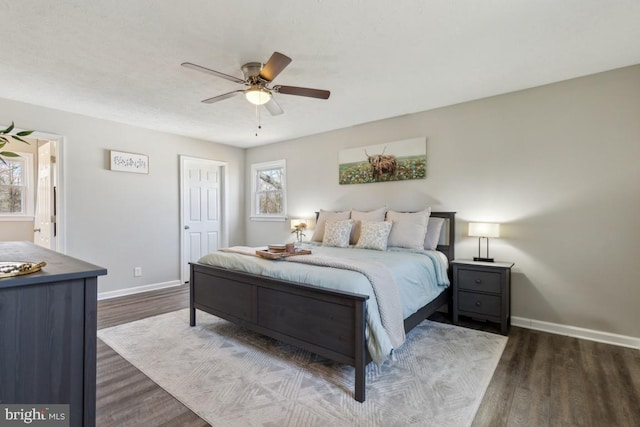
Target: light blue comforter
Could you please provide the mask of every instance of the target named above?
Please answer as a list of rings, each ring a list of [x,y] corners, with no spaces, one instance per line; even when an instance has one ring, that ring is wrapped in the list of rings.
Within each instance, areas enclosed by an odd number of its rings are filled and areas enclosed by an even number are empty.
[[[367,295],[371,298],[367,302],[366,337],[368,349],[374,361],[380,366],[393,351],[389,337],[382,326],[375,294],[369,280],[362,274],[356,271],[275,260],[268,260],[258,257],[229,252],[217,251],[204,256],[198,262],[230,269],[242,271],[279,279]],[[314,254],[343,259],[370,260],[377,261],[389,269],[397,284],[403,311],[403,319],[408,317],[440,294],[449,284],[447,273],[448,264],[446,256],[440,252],[423,250],[410,250],[395,248],[385,251],[351,248],[336,248],[310,244],[306,249],[311,249]]]

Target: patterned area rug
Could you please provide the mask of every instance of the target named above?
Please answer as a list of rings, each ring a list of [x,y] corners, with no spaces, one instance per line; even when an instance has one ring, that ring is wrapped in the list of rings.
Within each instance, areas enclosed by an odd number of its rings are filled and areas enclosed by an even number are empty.
[[[253,333],[206,313],[197,311],[198,326],[191,328],[188,323],[188,310],[181,310],[98,331],[98,337],[163,388],[213,426],[297,426],[467,426],[471,424],[506,343],[506,337],[425,320],[407,335],[407,341],[395,354],[395,360],[387,360],[381,368],[370,362],[367,368],[366,402],[359,403],[353,399],[354,369]]]

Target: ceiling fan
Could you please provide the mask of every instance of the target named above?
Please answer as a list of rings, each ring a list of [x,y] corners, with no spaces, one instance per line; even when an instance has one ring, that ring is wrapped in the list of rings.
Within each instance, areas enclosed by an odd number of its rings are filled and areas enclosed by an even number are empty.
[[[277,93],[323,99],[328,99],[331,91],[309,88],[283,85],[269,86],[272,82],[288,65],[293,60],[282,53],[274,52],[265,65],[259,62],[250,62],[243,65],[241,69],[244,75],[243,79],[188,62],[180,64],[184,67],[203,72],[237,83],[247,86],[247,89],[239,89],[201,101],[209,104],[228,99],[243,92],[248,101],[255,105],[264,105],[271,115],[278,115],[284,112],[273,96],[273,93]]]

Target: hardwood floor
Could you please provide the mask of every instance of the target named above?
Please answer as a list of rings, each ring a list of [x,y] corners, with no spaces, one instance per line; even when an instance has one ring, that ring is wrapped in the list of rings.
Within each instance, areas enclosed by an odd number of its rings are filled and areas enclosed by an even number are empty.
[[[640,426],[640,351],[611,345],[519,328],[512,328],[509,340],[475,419],[474,426],[503,426],[519,425],[542,426]]]
[[[520,328],[512,327],[507,345],[474,420],[473,426],[601,426],[640,427],[640,350],[620,347]],[[97,383],[97,426],[204,426],[208,424],[166,392],[100,340],[98,340]],[[98,329],[104,328],[188,307],[188,285],[98,302]],[[465,321],[465,326],[491,331],[497,330],[493,324],[469,321]],[[437,313],[430,320],[449,322],[447,317]]]
[[[146,376],[98,338],[97,347],[97,378],[96,425],[125,427],[130,426],[168,426],[208,426],[209,424],[203,420]],[[98,302],[98,329],[105,328],[189,307],[189,286],[181,286]]]

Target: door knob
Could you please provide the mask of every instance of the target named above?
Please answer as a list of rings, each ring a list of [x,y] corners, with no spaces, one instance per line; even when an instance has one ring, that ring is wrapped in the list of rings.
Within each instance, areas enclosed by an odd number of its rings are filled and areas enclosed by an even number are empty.
[[[190,229],[191,228],[187,225],[185,225],[184,228],[186,230]]]
[[[34,228],[34,232],[41,232],[41,229],[39,228],[35,229]]]

